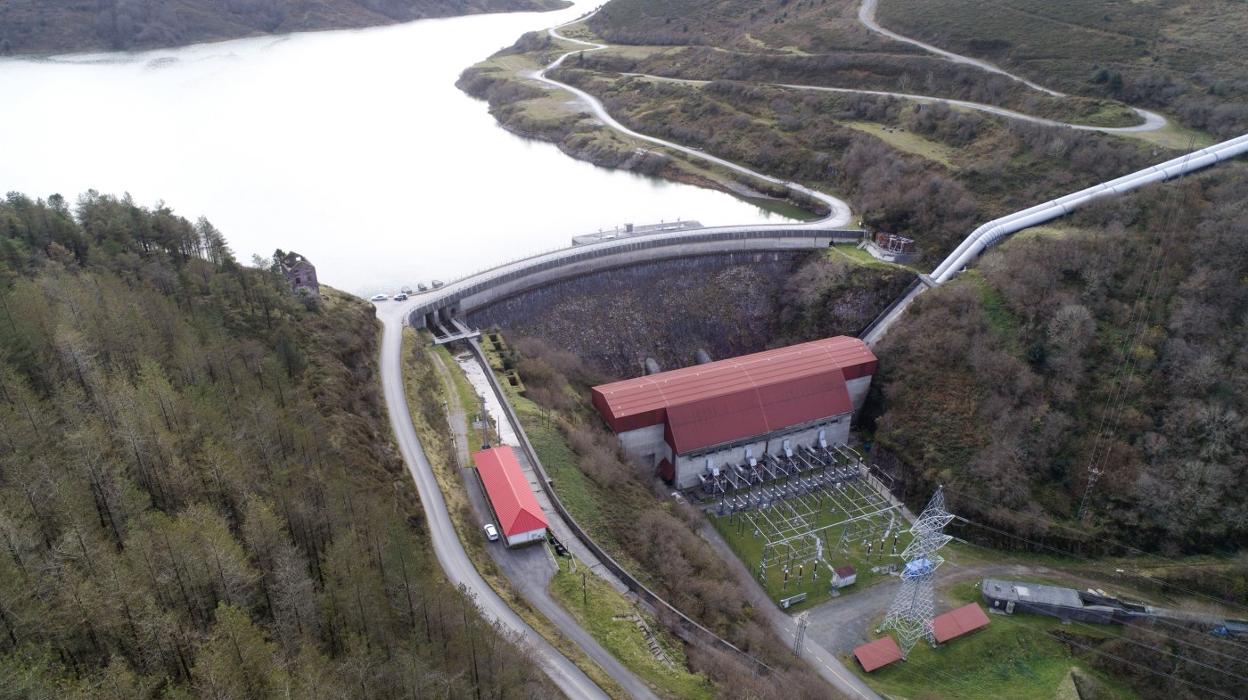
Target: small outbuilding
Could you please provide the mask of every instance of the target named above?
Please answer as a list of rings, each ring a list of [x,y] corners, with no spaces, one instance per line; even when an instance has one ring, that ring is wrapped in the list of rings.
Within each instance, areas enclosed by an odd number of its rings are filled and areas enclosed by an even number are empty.
[[[977,603],[971,603],[933,618],[933,631],[937,643],[943,643],[976,630],[987,626],[990,621],[983,609]]]
[[[994,612],[1012,614],[1018,612],[1052,616],[1067,621],[1107,624],[1126,620],[1143,611],[1145,606],[1124,603],[1114,598],[1087,594],[1071,588],[1028,582],[991,579],[983,579],[980,588],[983,598]]]
[[[480,479],[507,546],[514,546],[544,539],[548,524],[511,447],[505,445],[475,452],[472,456]]]
[[[891,636],[886,636],[855,648],[853,654],[865,672],[871,672],[902,659],[903,655],[898,645]]]
[[[846,587],[856,582],[856,570],[853,566],[834,567],[831,582],[833,588],[838,589]]]

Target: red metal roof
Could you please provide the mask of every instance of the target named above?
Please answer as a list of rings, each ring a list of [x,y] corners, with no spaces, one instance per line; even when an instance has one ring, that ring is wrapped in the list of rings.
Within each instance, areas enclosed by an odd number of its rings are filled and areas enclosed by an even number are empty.
[[[678,454],[853,411],[845,381],[874,374],[878,363],[870,349],[857,338],[835,337],[593,387],[592,401],[611,428],[617,433],[666,422],[667,439]]]
[[[867,673],[897,661],[902,658],[901,650],[891,636],[886,636],[855,648],[852,652]]]
[[[489,498],[505,535],[509,537],[547,527],[547,522],[510,446],[502,446],[476,452],[472,456]]]
[[[990,621],[988,617],[977,603],[971,603],[947,613],[938,616],[933,619],[934,636],[939,644],[988,625]]]
[[[842,567],[834,568],[834,573],[838,576],[844,578],[856,576],[856,569],[851,566],[846,566]]]

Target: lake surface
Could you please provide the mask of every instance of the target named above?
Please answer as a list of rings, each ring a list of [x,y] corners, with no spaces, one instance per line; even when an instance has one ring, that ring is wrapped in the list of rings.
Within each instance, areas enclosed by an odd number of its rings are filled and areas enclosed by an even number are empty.
[[[300,252],[316,264],[321,281],[354,293],[369,294],[432,278],[448,279],[506,260],[568,244],[570,236],[623,224],[694,218],[708,225],[786,220],[725,194],[600,168],[571,159],[549,144],[526,141],[499,128],[484,105],[453,87],[460,70],[511,43],[523,33],[575,18],[593,5],[585,1],[560,12],[487,15],[424,21],[389,27],[259,38],[139,53],[83,55],[44,60],[0,59],[0,189],[41,197],[60,192],[71,200],[88,188],[119,195],[128,191],[142,205],[163,201],[186,218],[207,217],[226,234],[240,261],[281,248]]]

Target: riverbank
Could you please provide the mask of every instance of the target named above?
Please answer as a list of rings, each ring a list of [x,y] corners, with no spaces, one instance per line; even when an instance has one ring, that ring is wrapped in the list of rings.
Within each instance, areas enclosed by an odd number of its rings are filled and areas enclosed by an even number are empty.
[[[100,51],[124,51],[185,46],[192,44],[260,36],[335,29],[357,29],[425,19],[487,13],[551,11],[570,7],[568,0],[411,0],[401,3],[366,3],[349,0],[299,0],[283,3],[224,3],[207,0],[176,0],[158,3],[134,3],[124,6],[101,3],[49,3],[30,0],[17,0],[0,5],[0,56],[19,55],[43,56]]]
[[[827,215],[828,209],[822,203],[805,200],[783,186],[728,170],[712,162],[654,144],[642,142],[604,127],[579,100],[562,90],[545,87],[535,81],[534,76],[562,54],[586,47],[556,38],[545,32],[532,32],[521,37],[515,44],[468,68],[459,77],[456,86],[472,97],[486,101],[493,116],[504,129],[521,137],[554,143],[565,155],[602,167],[623,170],[728,193],[790,218],[807,219]],[[584,54],[574,54],[568,62],[574,66],[581,64]]]

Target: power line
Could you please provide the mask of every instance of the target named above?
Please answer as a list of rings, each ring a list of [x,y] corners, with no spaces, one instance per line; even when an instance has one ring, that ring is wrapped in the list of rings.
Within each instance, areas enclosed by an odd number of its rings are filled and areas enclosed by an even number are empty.
[[[1149,672],[1156,675],[1199,689],[1229,700],[1236,700],[1235,697],[1193,682],[1187,681],[1170,673],[1165,673],[1128,660],[1116,655],[1085,644],[1080,643],[1072,639],[1060,638],[1052,631],[1045,632],[1060,642],[1073,644],[1093,653],[1109,657],[1126,664]]]
[[[1102,438],[1108,437],[1109,431],[1116,429],[1126,402],[1127,384],[1122,373],[1125,366],[1127,380],[1134,376],[1137,359],[1129,350],[1144,330],[1145,323],[1151,316],[1150,308],[1161,282],[1161,272],[1167,268],[1167,259],[1163,254],[1176,227],[1179,211],[1176,206],[1170,211],[1169,220],[1164,226],[1148,266],[1148,274],[1142,279],[1140,290],[1127,325],[1131,327],[1134,322],[1137,309],[1142,313],[1135,327],[1125,340],[1122,351],[1126,363],[1120,363],[1115,379],[1115,387],[1107,403],[1089,461],[1089,480],[1085,487],[1077,513],[1078,520],[1083,520],[1086,513],[1089,498],[1112,453],[1112,444],[1107,443],[1105,452],[1098,465],[1097,457]],[[1110,406],[1116,401],[1117,405],[1110,412]],[[1107,420],[1107,415],[1113,415],[1112,420]]]
[[[1082,556],[1041,543],[1035,541],[1010,532],[999,529],[989,525],[958,516],[958,520],[1011,537],[1016,538],[1034,545],[1042,547],[1058,553],[1075,556],[1089,561],[1093,561],[1086,556]],[[1206,594],[1181,587],[1174,584],[1139,573],[1138,576],[1161,585],[1175,588],[1191,595],[1203,597],[1223,605],[1230,605],[1248,610],[1247,606],[1231,601],[1224,601]]]
[[[1164,632],[1158,631],[1156,632],[1180,644],[1185,644],[1208,653],[1239,662],[1248,662],[1248,656],[1242,655],[1231,655]],[[1161,617],[1154,617],[1147,620],[1148,624],[1161,624],[1188,632],[1199,632],[1193,627]],[[1210,640],[1224,643],[1231,646],[1248,650],[1248,645],[1244,645],[1230,639],[1214,637],[1209,637]],[[958,540],[965,544],[995,553],[996,550],[964,540]],[[1091,629],[1100,629],[1092,625],[1076,620],[1070,620],[1069,622],[1087,627]],[[1143,627],[1144,619],[1127,623],[1136,627]],[[959,519],[972,524],[977,524],[960,517]],[[1193,660],[1194,664],[1200,662]],[[958,566],[955,562],[954,567]]]
[[[1220,572],[1202,568],[1198,565],[1183,562],[1135,547],[1124,542],[1098,533],[1098,539],[1110,542],[1130,552],[1164,562],[1167,567],[1180,567],[1190,569],[1200,569],[1205,573],[1212,575],[1232,583],[1238,583],[1235,579]],[[1033,513],[1022,513],[1024,517],[1030,518],[1058,528],[1081,534],[1088,534],[1086,529],[1082,529],[1064,524],[1050,517],[1041,516]],[[962,490],[952,492],[959,498],[966,498],[994,508],[1001,507],[1001,503],[995,503]],[[1070,552],[1074,556],[1086,556]]]

